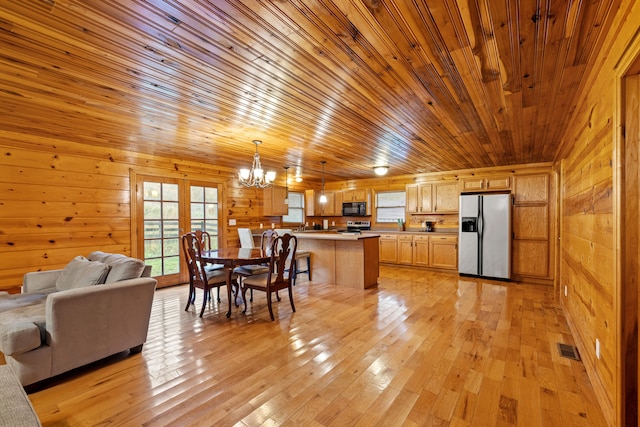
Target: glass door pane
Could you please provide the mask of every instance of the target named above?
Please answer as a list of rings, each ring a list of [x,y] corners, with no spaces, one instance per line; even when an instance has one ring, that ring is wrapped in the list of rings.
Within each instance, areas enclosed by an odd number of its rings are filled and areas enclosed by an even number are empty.
[[[208,232],[211,238],[211,250],[218,249],[219,236],[218,219],[218,191],[217,187],[191,185],[190,190],[190,231],[194,231],[199,229]]]
[[[176,275],[180,273],[180,212],[179,187],[177,183],[158,182],[144,181],[143,186],[143,252],[145,263],[152,265],[152,276],[163,276]]]

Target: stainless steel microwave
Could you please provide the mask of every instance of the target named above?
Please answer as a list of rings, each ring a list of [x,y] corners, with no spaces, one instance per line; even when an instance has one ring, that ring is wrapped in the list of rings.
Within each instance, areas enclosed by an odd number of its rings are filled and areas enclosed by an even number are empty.
[[[367,216],[366,207],[366,202],[344,202],[342,205],[342,216]]]

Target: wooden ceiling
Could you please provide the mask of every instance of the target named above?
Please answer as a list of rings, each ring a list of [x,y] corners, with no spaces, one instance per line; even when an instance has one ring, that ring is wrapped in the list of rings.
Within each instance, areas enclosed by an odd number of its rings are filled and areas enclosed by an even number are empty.
[[[373,165],[388,164],[392,175],[553,161],[563,132],[575,108],[576,96],[595,58],[619,0],[586,1],[494,0],[271,0],[8,0],[0,2],[0,130],[236,167],[250,165],[256,139],[264,141],[259,149],[264,167],[282,171],[287,164],[311,181],[320,179],[320,160],[326,160],[326,180],[371,178]]]

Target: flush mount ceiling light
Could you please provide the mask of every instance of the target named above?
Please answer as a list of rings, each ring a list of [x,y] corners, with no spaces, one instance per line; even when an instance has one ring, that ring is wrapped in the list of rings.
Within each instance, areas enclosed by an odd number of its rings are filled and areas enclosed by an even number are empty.
[[[375,166],[373,168],[376,175],[381,176],[385,175],[387,172],[389,167],[387,166]]]
[[[275,180],[276,174],[274,171],[269,171],[265,173],[261,165],[260,157],[258,151],[258,146],[263,142],[259,140],[254,140],[253,142],[256,146],[256,148],[251,169],[242,168],[239,172],[239,180],[241,184],[247,187],[253,187],[264,188],[270,185]]]
[[[320,197],[319,200],[320,203],[325,203],[327,202],[327,198],[324,191],[324,186],[325,188],[324,181],[324,166],[326,162],[327,161],[321,161],[322,169],[322,192]]]

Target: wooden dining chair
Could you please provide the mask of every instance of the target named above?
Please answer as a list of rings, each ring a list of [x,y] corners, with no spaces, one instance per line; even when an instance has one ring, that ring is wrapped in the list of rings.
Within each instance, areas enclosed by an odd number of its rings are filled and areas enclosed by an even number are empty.
[[[292,279],[293,281],[293,286],[295,286],[298,274],[306,273],[310,282],[311,278],[311,255],[310,251],[297,249],[294,259],[295,261],[295,267],[294,271],[295,273]],[[277,235],[289,234],[293,234],[293,229],[276,229]],[[299,261],[305,259],[306,261],[306,270],[300,270]]]
[[[266,293],[269,312],[271,320],[275,320],[272,307],[272,293],[276,293],[277,300],[280,301],[277,291],[287,289],[291,306],[293,312],[295,312],[295,307],[293,298],[292,283],[294,274],[290,273],[295,271],[295,254],[297,247],[297,238],[289,233],[282,236],[278,236],[273,242],[271,248],[271,254],[269,262],[269,269],[267,273],[246,277],[241,283],[242,294],[244,305],[244,314],[247,309],[246,290],[252,290],[262,291]]]
[[[238,276],[238,281],[241,288],[242,281],[247,277],[267,273],[269,268],[268,264],[257,264],[255,265],[246,265],[235,268],[234,271]],[[277,236],[277,232],[272,229],[267,229],[262,233],[261,240],[261,248],[264,252],[271,248],[273,242]],[[253,290],[250,293],[250,301],[253,301]]]
[[[185,311],[188,311],[190,306],[195,303],[196,295],[196,289],[203,289],[203,299],[200,317],[202,317],[208,300],[210,302],[210,291],[214,288],[218,288],[218,302],[220,301],[219,296],[219,288],[226,285],[226,276],[223,269],[205,270],[205,263],[201,260],[202,248],[201,241],[196,237],[196,233],[190,232],[181,236],[183,250],[187,263],[189,275],[189,294]]]

